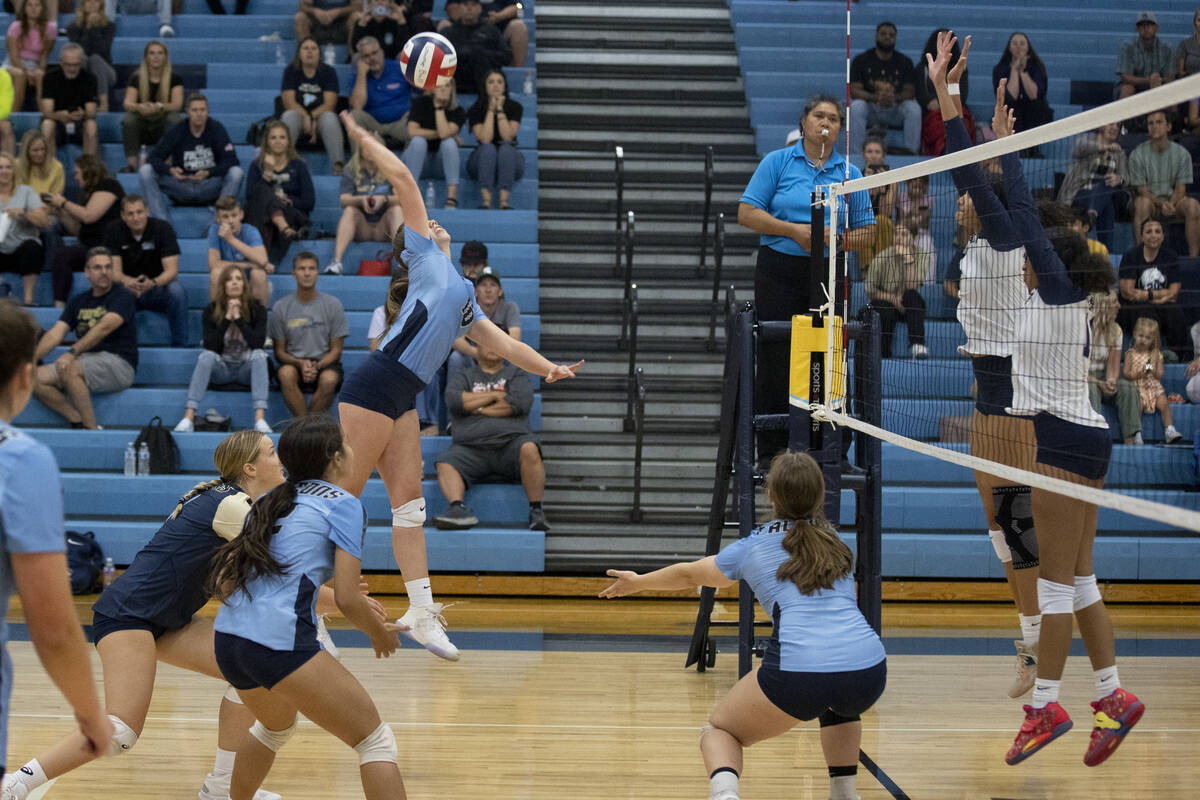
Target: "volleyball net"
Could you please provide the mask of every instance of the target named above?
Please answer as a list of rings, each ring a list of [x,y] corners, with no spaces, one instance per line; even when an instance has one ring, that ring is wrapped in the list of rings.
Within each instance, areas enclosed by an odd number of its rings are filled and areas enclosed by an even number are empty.
[[[850,237],[846,254],[831,247],[826,285],[838,287],[824,314],[848,320],[877,313],[883,329],[881,425],[863,423],[851,405],[832,403],[814,409],[817,417],[879,438],[892,458],[902,454],[911,471],[899,479],[919,484],[962,480],[961,468],[989,473],[1009,482],[1039,487],[1140,517],[1102,518],[1100,528],[1200,531],[1200,496],[1192,442],[1200,433],[1200,407],[1187,401],[1191,359],[1200,355],[1191,327],[1200,317],[1200,261],[1188,256],[1185,200],[1157,204],[1144,228],[1147,246],[1161,240],[1156,257],[1134,237],[1133,179],[1164,174],[1165,160],[1186,158],[1190,181],[1192,152],[1200,156],[1200,146],[1161,148],[1161,138],[1147,143],[1146,120],[1163,111],[1178,131],[1183,110],[1200,95],[1198,75],[1013,135],[987,141],[984,130],[970,131],[978,143],[949,155],[901,166],[867,165],[863,178],[822,187],[827,226],[846,232],[848,196],[868,192],[876,229],[870,242]],[[1096,489],[1034,473],[1031,412],[1041,409],[1071,423],[1106,429],[1114,444],[1106,469],[1101,455],[1047,441],[1039,443],[1055,462],[1104,475],[1105,489]],[[1024,249],[1011,235],[1025,198],[1071,269],[1066,281],[1043,280],[1031,296]],[[839,326],[826,325],[826,384],[862,393],[864,376],[854,376]],[[1014,192],[1014,176],[1003,169],[1016,158],[1028,192]],[[1003,393],[1014,352],[1012,385],[1019,387],[1015,399]],[[1200,401],[1200,377],[1192,394]]]

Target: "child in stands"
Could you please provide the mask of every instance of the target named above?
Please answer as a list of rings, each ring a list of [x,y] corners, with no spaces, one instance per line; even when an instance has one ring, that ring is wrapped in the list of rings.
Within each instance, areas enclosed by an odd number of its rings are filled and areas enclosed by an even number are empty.
[[[1182,436],[1173,425],[1173,416],[1161,380],[1164,374],[1164,360],[1161,348],[1158,321],[1142,316],[1135,323],[1133,333],[1133,346],[1125,353],[1124,377],[1137,386],[1142,413],[1152,413],[1156,411],[1161,415],[1165,430],[1165,441],[1169,444],[1180,440]]]

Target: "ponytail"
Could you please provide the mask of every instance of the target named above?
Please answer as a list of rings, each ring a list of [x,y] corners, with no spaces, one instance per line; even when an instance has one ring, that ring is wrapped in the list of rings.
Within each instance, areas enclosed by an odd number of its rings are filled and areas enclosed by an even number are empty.
[[[292,481],[287,481],[269,492],[252,505],[240,535],[225,544],[216,552],[208,582],[208,591],[223,603],[244,587],[256,576],[282,574],[286,567],[270,553],[270,541],[278,527],[278,520],[288,515],[295,506],[296,486]]]
[[[782,545],[790,558],[777,569],[776,578],[782,582],[791,580],[802,594],[809,595],[820,589],[832,589],[835,582],[850,572],[853,564],[853,556],[851,550],[840,538],[830,523],[822,517],[797,520],[785,536]]]

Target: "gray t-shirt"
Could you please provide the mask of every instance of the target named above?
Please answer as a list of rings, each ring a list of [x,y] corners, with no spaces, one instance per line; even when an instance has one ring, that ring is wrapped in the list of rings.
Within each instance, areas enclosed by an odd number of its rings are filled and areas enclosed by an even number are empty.
[[[350,332],[342,304],[336,297],[319,292],[312,302],[302,304],[294,293],[281,298],[271,308],[267,331],[275,342],[284,342],[284,350],[294,358],[309,359],[319,359],[330,351],[333,340],[345,338]]]
[[[11,254],[24,242],[39,239],[39,233],[38,228],[27,220],[10,217],[10,223],[2,241],[0,241],[0,253]],[[33,188],[27,185],[18,185],[15,190],[13,196],[6,202],[0,205],[0,209],[19,209],[27,211],[43,207],[43,203]]]
[[[487,449],[498,449],[519,436],[527,436],[532,434],[528,416],[533,400],[532,384],[524,370],[507,363],[496,373],[485,373],[476,362],[471,367],[452,374],[448,381],[445,397],[451,420],[452,441],[456,444]],[[493,417],[476,414],[464,414],[462,394],[466,392],[504,390],[507,394],[507,401],[514,413],[508,417]]]
[[[498,325],[503,325],[507,330],[521,325],[519,308],[515,302],[501,298],[493,312],[487,315],[489,320]]]

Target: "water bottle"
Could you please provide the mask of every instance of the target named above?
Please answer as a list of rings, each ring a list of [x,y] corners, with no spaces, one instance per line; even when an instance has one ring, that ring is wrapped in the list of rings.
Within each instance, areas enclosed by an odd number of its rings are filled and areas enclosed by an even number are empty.
[[[102,570],[102,583],[104,588],[107,589],[112,583],[115,577],[115,566],[112,557],[106,557]]]
[[[517,13],[517,20],[524,20],[525,17],[524,4],[520,2],[516,3]]]
[[[137,475],[137,454],[133,442],[128,442],[125,448],[124,455],[124,474],[127,478]]]
[[[141,145],[139,149],[138,162],[139,169],[147,163],[148,159],[148,149],[147,145]]]
[[[530,96],[534,91],[533,72],[530,68],[525,71],[523,87],[523,93]]]
[[[141,476],[150,474],[150,456],[148,444],[143,442],[138,449],[137,464],[137,475]]]
[[[326,44],[323,55],[325,64],[331,66],[335,66],[336,56],[333,44]]]
[[[281,42],[277,42],[275,48],[275,63],[277,67],[282,67],[286,66],[287,60]]]
[[[436,197],[434,185],[432,181],[428,181],[425,190],[425,204],[427,209],[431,208],[435,205]]]

